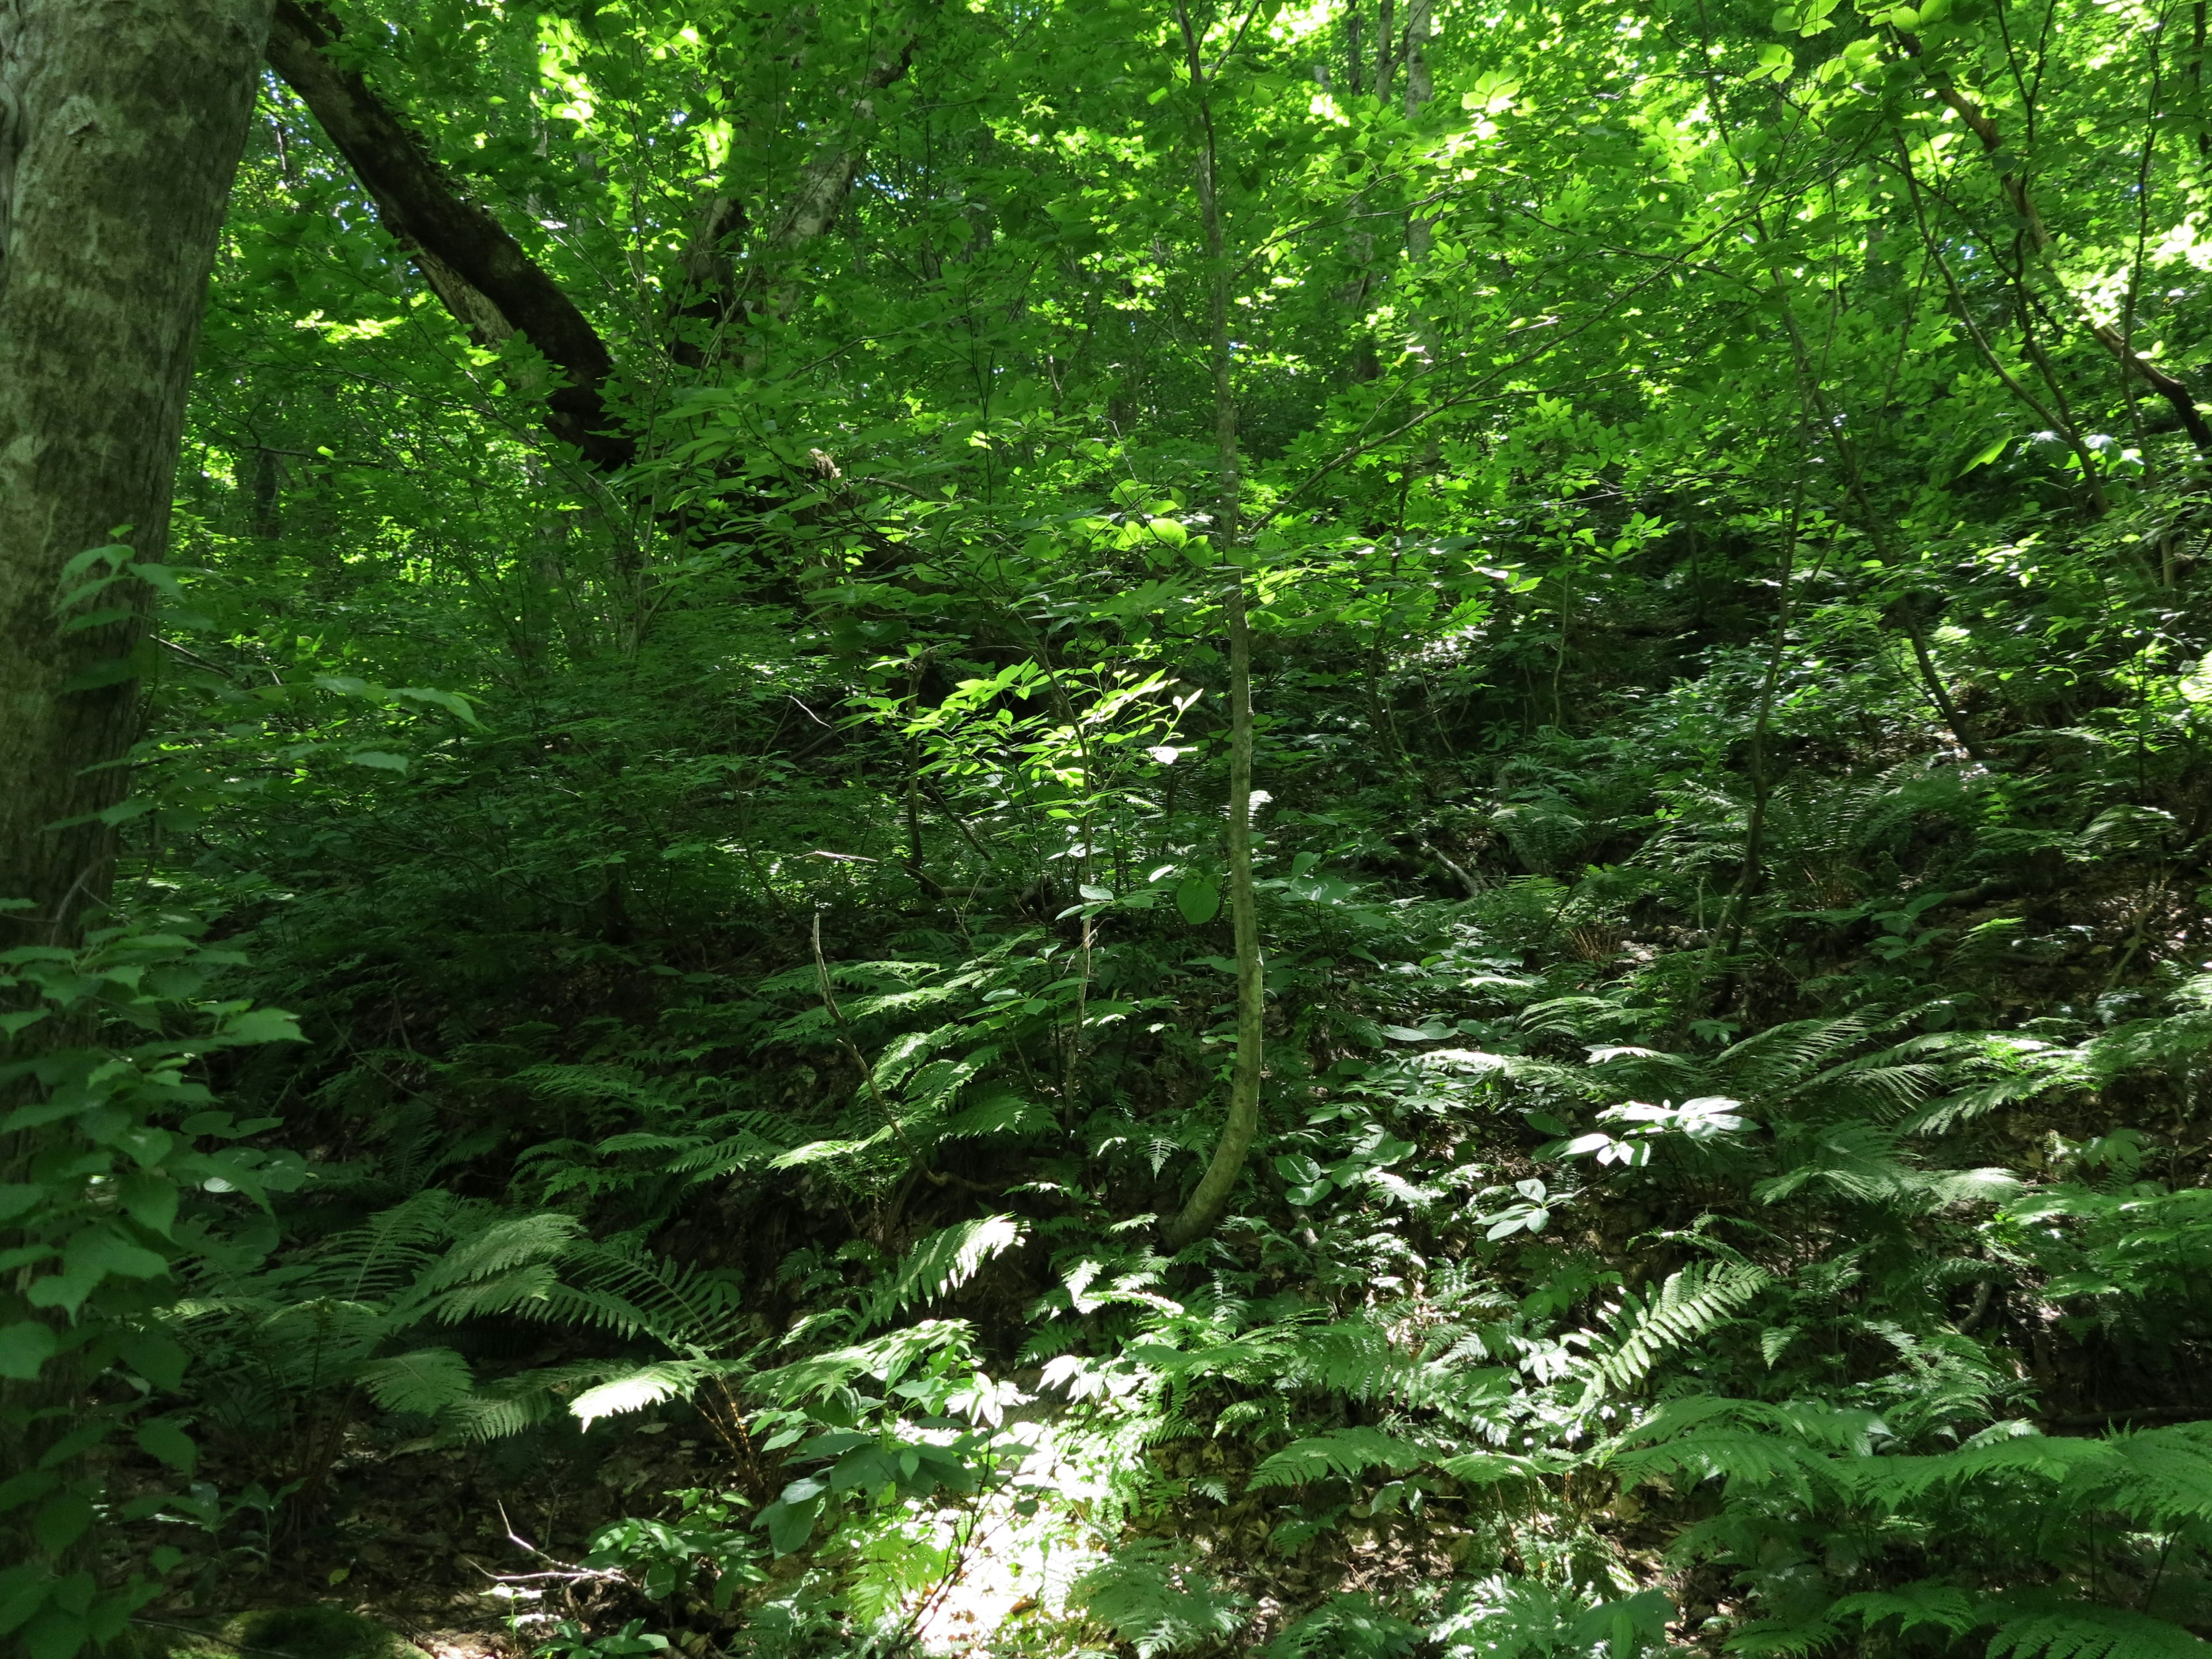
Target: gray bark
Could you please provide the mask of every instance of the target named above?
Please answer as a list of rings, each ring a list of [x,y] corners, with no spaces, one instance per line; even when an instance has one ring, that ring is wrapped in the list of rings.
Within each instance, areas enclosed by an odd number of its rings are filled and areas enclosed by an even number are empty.
[[[1424,50],[1431,33],[1431,0],[1413,0],[1406,31],[1404,112],[1409,121],[1418,118],[1433,97],[1433,79]],[[1418,210],[1409,216],[1407,233],[1407,254],[1417,263],[1426,261],[1433,246],[1433,219]]]
[[[830,231],[843,211],[866,154],[866,139],[877,119],[874,96],[896,83],[908,73],[919,40],[918,32],[910,29],[899,37],[895,46],[879,56],[854,89],[848,127],[819,142],[771,227],[762,255],[767,289],[762,309],[778,322],[787,320],[795,309],[801,290],[793,267],[806,246]],[[758,368],[759,357],[757,352],[748,356],[747,371]]]
[[[127,662],[141,631],[134,581],[118,582],[98,601],[131,612],[103,625],[62,634],[54,608],[64,565],[77,553],[110,544],[118,526],[139,560],[161,561],[204,295],[251,112],[271,0],[0,0],[0,895],[30,899],[35,908],[0,926],[0,939],[68,939],[106,888],[111,839],[99,824],[49,827],[112,805],[124,790],[121,761],[137,734],[137,692]]]

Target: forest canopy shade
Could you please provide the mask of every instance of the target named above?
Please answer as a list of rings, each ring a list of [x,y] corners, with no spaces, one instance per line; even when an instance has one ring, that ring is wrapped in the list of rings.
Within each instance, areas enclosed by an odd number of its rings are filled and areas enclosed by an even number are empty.
[[[0,1146],[1,1637],[42,1659],[343,1589],[397,1618],[514,1557],[499,1510],[573,1576],[518,1632],[555,1652],[893,1653],[947,1640],[950,1587],[1036,1563],[1033,1607],[998,1597],[980,1652],[1594,1653],[2200,1654],[2211,1624],[2204,1420],[2207,719],[2205,16],[2183,4],[1244,3],[800,4],[22,0],[0,9]]]

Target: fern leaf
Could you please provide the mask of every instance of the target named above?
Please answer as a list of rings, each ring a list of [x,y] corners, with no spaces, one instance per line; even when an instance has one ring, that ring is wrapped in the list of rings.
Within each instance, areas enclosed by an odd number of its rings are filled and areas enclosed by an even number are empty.
[[[1395,1473],[1411,1469],[1431,1459],[1429,1449],[1370,1427],[1355,1426],[1334,1430],[1295,1442],[1263,1461],[1250,1474],[1247,1486],[1252,1488],[1299,1485],[1332,1476],[1353,1480],[1370,1468],[1382,1468]]]
[[[871,1299],[866,1324],[878,1324],[916,1305],[935,1300],[970,1280],[985,1263],[1018,1244],[1026,1235],[1024,1225],[1010,1216],[998,1215],[953,1225],[930,1235],[914,1247]]]
[[[1492,1486],[1512,1480],[1532,1480],[1571,1469],[1577,1460],[1555,1454],[1518,1455],[1502,1452],[1477,1452],[1452,1457],[1439,1462],[1441,1471],[1468,1486]]]
[[[763,1398],[793,1406],[817,1399],[863,1376],[873,1376],[887,1385],[896,1383],[923,1356],[967,1340],[974,1328],[964,1320],[927,1320],[898,1328],[863,1343],[805,1358],[752,1375],[748,1389]]]
[[[1616,1329],[1607,1350],[1594,1353],[1592,1363],[1598,1379],[1617,1389],[1626,1388],[1644,1376],[1665,1353],[1699,1339],[1767,1286],[1771,1279],[1763,1269],[1745,1261],[1696,1262],[1669,1277],[1649,1300],[1630,1297],[1613,1319]]]
[[[1143,1539],[1120,1550],[1110,1559],[1079,1579],[1070,1590],[1070,1601],[1133,1646],[1139,1659],[1158,1659],[1231,1637],[1245,1624],[1249,1603],[1243,1596],[1224,1587],[1176,1549]]]
[[[1259,1652],[1260,1659],[1399,1659],[1416,1650],[1422,1635],[1419,1628],[1379,1608],[1369,1594],[1359,1592],[1340,1594],[1289,1626]]]
[[[1897,1619],[1900,1635],[1923,1626],[1933,1626],[1953,1636],[1961,1635],[1984,1622],[1971,1596],[1964,1590],[1935,1583],[1924,1582],[1905,1584],[1893,1591],[1868,1592],[1846,1596],[1829,1606],[1826,1616],[1832,1619],[1855,1617],[1869,1628]]]
[[[1984,1617],[2014,1613],[2000,1625],[1987,1650],[1988,1659],[2212,1659],[2212,1645],[2170,1623],[2130,1610],[2087,1603],[2042,1606],[2033,1603],[2015,1613],[2020,1603],[1998,1602],[1984,1608]]]
[[[686,1399],[717,1368],[689,1361],[669,1361],[644,1364],[581,1393],[570,1404],[570,1412],[586,1430],[602,1418],[638,1411],[672,1399]]]
[[[1616,1452],[1609,1462],[1626,1487],[1656,1476],[1669,1477],[1686,1486],[1718,1478],[1732,1493],[1739,1487],[1783,1488],[1809,1504],[1819,1488],[1834,1488],[1840,1470],[1838,1463],[1793,1436],[1764,1433],[1750,1429],[1717,1428],[1703,1430],[1658,1445]]]
[[[386,1411],[434,1415],[470,1395],[473,1380],[467,1361],[459,1353],[448,1348],[428,1348],[369,1363],[357,1373],[359,1382],[380,1407]]]

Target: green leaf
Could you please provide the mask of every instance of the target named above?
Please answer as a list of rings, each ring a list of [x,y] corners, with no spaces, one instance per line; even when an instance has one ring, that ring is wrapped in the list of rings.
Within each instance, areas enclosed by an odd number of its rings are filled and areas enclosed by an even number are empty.
[[[126,1212],[151,1232],[168,1237],[178,1212],[179,1192],[174,1182],[157,1173],[140,1170],[125,1175],[117,1182],[118,1196]]]
[[[768,1532],[772,1549],[779,1557],[793,1553],[805,1546],[811,1538],[823,1501],[818,1494],[796,1503],[780,1498],[763,1510],[759,1521]]]
[[[71,1487],[59,1492],[46,1498],[32,1518],[31,1530],[33,1537],[48,1553],[58,1556],[88,1530],[94,1517],[94,1505],[88,1495]]]
[[[101,1225],[83,1230],[72,1237],[64,1249],[62,1272],[33,1280],[26,1298],[35,1307],[58,1307],[74,1314],[100,1282],[111,1276],[141,1279],[156,1278],[167,1273],[170,1265],[165,1257],[131,1241],[113,1225]]]
[[[1219,912],[1221,902],[1218,889],[1211,878],[1201,876],[1187,877],[1176,888],[1175,896],[1177,907],[1186,921],[1193,926],[1201,926],[1212,921]]]
[[[1957,470],[1954,477],[1962,477],[1979,468],[1993,462],[2002,456],[2013,441],[2012,434],[2006,434],[1991,442],[1966,460]]]
[[[124,1363],[156,1388],[174,1390],[181,1386],[188,1357],[181,1346],[159,1328],[149,1324],[125,1333],[118,1346]]]
[[[62,1483],[61,1476],[52,1470],[34,1469],[27,1471],[0,1482],[0,1515],[4,1515],[44,1497],[58,1488]],[[0,1633],[4,1633],[8,1625],[0,1621]]]
[[[344,758],[354,764],[404,774],[409,769],[410,762],[407,757],[389,751],[373,750],[360,750],[348,752]]]
[[[173,1418],[156,1418],[140,1424],[133,1437],[139,1448],[164,1464],[190,1476],[195,1466],[198,1451],[195,1443]]]
[[[222,1032],[227,1041],[245,1044],[305,1041],[294,1015],[276,1008],[254,1008],[230,1017],[225,1023]]]
[[[25,1626],[21,1639],[26,1659],[74,1659],[90,1640],[90,1625],[83,1616],[52,1607],[44,1609]]]
[[[25,1381],[35,1379],[45,1362],[58,1351],[58,1340],[53,1330],[41,1321],[21,1321],[0,1328],[0,1377]]]
[[[18,1183],[0,1186],[0,1222],[10,1221],[31,1210],[48,1195],[49,1188],[37,1184]]]

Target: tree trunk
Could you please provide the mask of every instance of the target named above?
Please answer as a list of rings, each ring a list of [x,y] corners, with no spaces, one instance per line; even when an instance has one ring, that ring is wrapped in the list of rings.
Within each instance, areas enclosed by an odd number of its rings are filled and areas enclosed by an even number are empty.
[[[1241,483],[1230,317],[1231,276],[1218,189],[1218,153],[1198,31],[1184,3],[1177,12],[1199,117],[1200,148],[1196,182],[1208,265],[1218,495],[1213,538],[1230,570],[1224,611],[1231,650],[1230,708],[1231,728],[1226,860],[1237,983],[1237,1038],[1226,1118],[1209,1164],[1180,1212],[1164,1230],[1164,1243],[1176,1250],[1210,1234],[1224,1214],[1258,1129],[1264,1066],[1264,970],[1256,913],[1250,818],[1254,738],[1250,683],[1251,641],[1240,541]]]
[[[271,0],[0,0],[0,896],[28,899],[35,908],[5,922],[0,939],[68,940],[107,888],[112,838],[98,823],[49,827],[101,812],[124,793],[123,758],[137,734],[135,670],[142,584],[126,577],[78,617],[114,608],[112,620],[63,634],[55,607],[65,567],[76,555],[122,540],[141,561],[161,562],[202,305],[228,194],[243,149]]]

